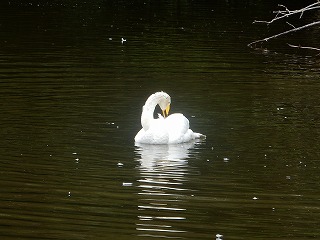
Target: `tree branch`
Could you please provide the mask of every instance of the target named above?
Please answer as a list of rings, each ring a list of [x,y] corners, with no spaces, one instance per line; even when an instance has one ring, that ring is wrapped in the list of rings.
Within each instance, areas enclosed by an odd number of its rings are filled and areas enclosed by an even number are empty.
[[[281,9],[277,11],[272,11],[275,15],[273,19],[269,21],[260,21],[256,20],[252,23],[264,23],[268,25],[274,22],[291,16],[297,14],[299,14],[299,19],[301,19],[306,11],[312,11],[310,10],[320,9],[320,0],[315,0],[315,2],[303,8],[296,10],[289,10],[286,6],[279,4],[278,3],[278,7]],[[320,21],[317,21],[297,27],[287,21],[286,20],[286,24],[288,24],[291,28],[291,29],[271,36],[258,40],[252,42],[247,45],[247,46],[251,48],[255,48],[257,43],[261,43],[266,42],[270,40],[287,34],[295,32],[320,24]],[[289,44],[287,45],[294,48],[308,49],[313,50],[320,52],[320,48],[310,47],[305,47]]]
[[[260,42],[266,42],[271,39],[276,38],[283,35],[304,29],[315,25],[320,24],[320,21],[315,22],[311,23],[301,26],[301,27],[294,28],[287,31],[283,32],[280,33],[266,38],[249,43],[247,46],[252,48],[252,45]]]
[[[290,16],[295,14],[300,13],[300,17],[298,18],[302,18],[304,12],[320,8],[320,2],[316,2],[314,3],[309,5],[305,7],[298,10],[292,10],[294,11],[289,10],[286,6],[280,4],[277,6],[282,7],[286,9],[283,11],[280,10],[272,12],[276,14],[276,15],[273,19],[269,21],[264,21],[256,20],[252,23],[264,23],[269,25],[270,24],[276,21]]]
[[[306,49],[315,50],[320,52],[320,49],[319,48],[309,47],[300,46],[299,44],[299,46],[295,45],[294,45],[287,43],[288,46],[295,48]]]

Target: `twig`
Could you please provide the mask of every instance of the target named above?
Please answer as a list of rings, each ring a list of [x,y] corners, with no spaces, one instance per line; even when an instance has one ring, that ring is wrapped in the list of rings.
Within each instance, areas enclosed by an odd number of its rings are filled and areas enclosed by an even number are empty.
[[[287,43],[288,46],[295,48],[306,49],[315,50],[320,52],[320,49],[319,48],[309,47],[300,46],[299,44],[299,46],[295,45],[294,45]]]
[[[288,22],[285,22],[294,29],[296,28],[294,25]]]
[[[320,21],[318,21],[316,22],[310,23],[290,30],[283,32],[280,33],[263,39],[252,42],[247,45],[248,47],[252,47],[252,45],[260,42],[266,42],[271,39],[276,38],[283,35],[293,32],[298,31],[302,29],[310,27],[315,25],[320,24]]]
[[[295,14],[300,13],[300,20],[302,17],[304,12],[320,8],[320,2],[316,2],[298,10],[296,10],[290,11],[286,6],[278,4],[280,5],[277,6],[282,7],[286,9],[284,11],[278,10],[280,11],[275,11],[273,12],[277,14],[276,15],[272,20],[268,21],[255,20],[253,23],[264,23],[269,25],[270,24],[274,22],[283,18],[288,17]],[[278,15],[281,14],[281,16]]]

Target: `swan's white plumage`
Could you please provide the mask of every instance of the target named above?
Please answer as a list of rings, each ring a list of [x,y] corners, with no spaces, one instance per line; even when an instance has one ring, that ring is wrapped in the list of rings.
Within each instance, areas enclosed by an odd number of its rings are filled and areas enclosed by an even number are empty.
[[[167,112],[167,115],[170,108],[171,98],[167,93],[163,92],[158,92],[151,95],[147,100],[143,108],[141,116],[141,122],[142,128],[135,137],[135,142],[139,143],[150,144],[175,144],[188,142],[193,140],[197,138],[206,137],[199,133],[194,133],[189,127],[189,120],[182,114],[178,113],[172,114],[165,118],[160,115],[160,113],[158,119],[154,119],[153,115],[156,105],[159,105],[163,112]]]

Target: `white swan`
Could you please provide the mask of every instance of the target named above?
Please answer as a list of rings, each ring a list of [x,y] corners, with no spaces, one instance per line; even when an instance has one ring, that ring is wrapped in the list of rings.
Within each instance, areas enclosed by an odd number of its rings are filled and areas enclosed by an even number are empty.
[[[136,134],[135,139],[135,143],[152,144],[175,144],[188,142],[198,138],[205,138],[205,135],[198,133],[193,132],[189,127],[189,121],[183,114],[177,113],[169,115],[170,106],[171,100],[170,96],[166,92],[161,91],[153,94],[148,98],[143,107],[141,117],[141,121],[142,129]],[[163,113],[163,118],[159,113],[159,117],[155,120],[153,116],[156,105],[159,105]]]

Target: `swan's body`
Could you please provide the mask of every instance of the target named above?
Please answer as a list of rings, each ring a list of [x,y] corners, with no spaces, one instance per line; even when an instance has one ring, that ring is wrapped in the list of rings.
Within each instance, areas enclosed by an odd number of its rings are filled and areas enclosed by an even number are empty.
[[[153,115],[156,105],[159,105],[163,112],[163,116],[168,115],[170,107],[171,99],[167,93],[163,92],[158,92],[151,95],[147,100],[143,108],[141,116],[141,122],[142,128],[135,137],[135,142],[139,143],[150,144],[175,144],[188,142],[205,136],[199,133],[196,133],[189,129],[189,120],[182,114],[178,113],[172,114],[165,118],[160,115],[158,119],[154,119]]]

